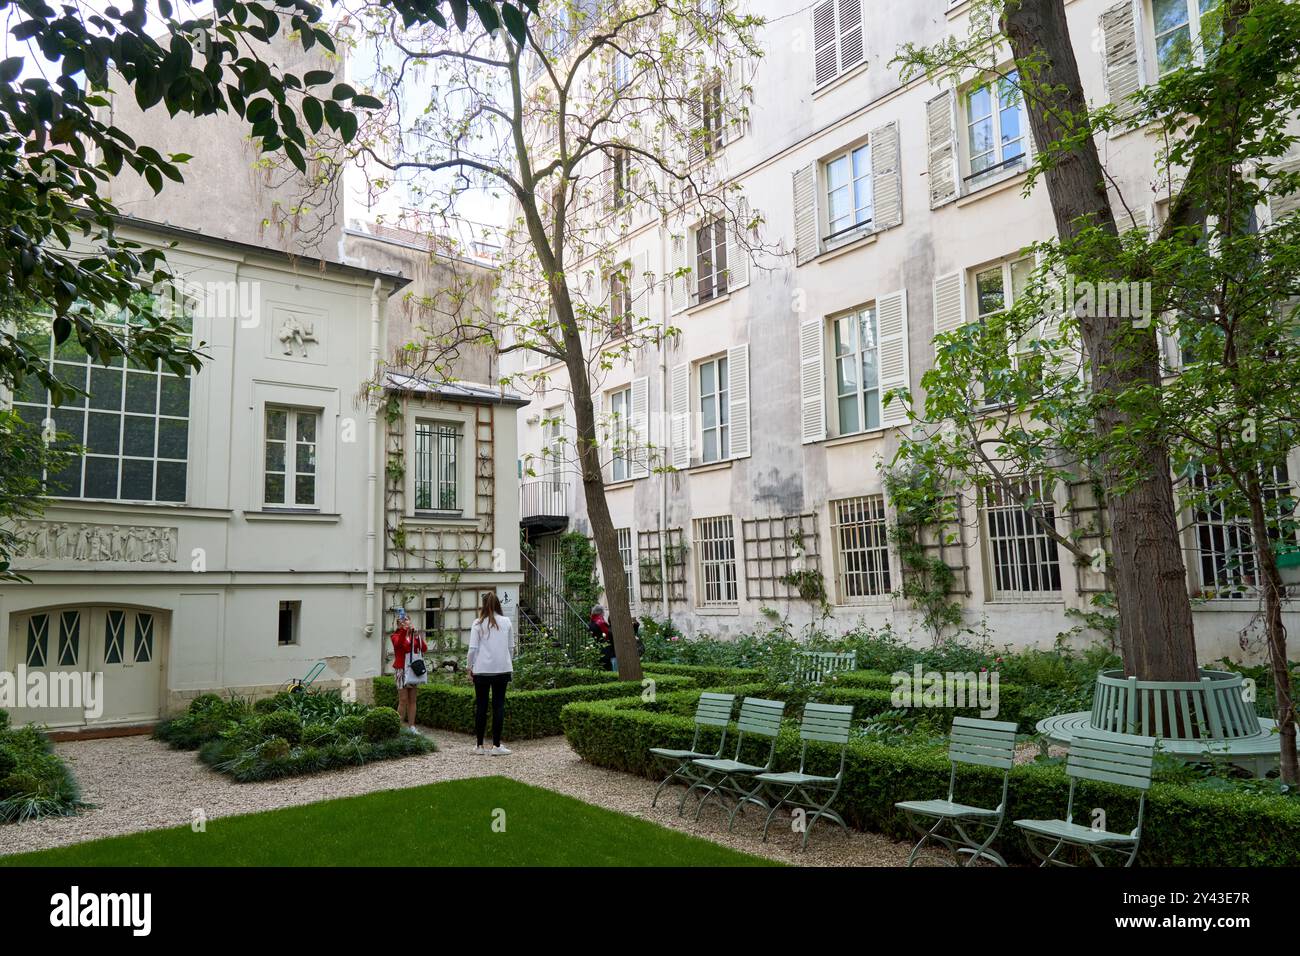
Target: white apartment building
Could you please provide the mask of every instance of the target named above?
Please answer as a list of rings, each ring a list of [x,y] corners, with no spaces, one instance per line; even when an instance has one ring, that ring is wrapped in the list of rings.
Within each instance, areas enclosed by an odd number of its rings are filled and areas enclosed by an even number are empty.
[[[664,349],[638,348],[595,383],[599,412],[647,436],[662,454],[609,456],[605,484],[638,612],[672,619],[689,633],[734,635],[759,627],[768,608],[802,625],[820,613],[790,582],[792,572],[820,571],[833,612],[832,629],[885,624],[921,636],[914,611],[897,594],[903,570],[886,532],[893,516],[881,473],[896,453],[903,409],[881,406],[884,392],[905,385],[920,400],[920,378],[934,360],[934,339],[1014,300],[1027,246],[1055,234],[1046,189],[1021,194],[1032,143],[1023,106],[1009,88],[977,78],[953,89],[921,78],[905,84],[890,61],[904,43],[934,44],[968,29],[969,3],[943,0],[897,3],[827,0],[804,5],[754,0],[749,9],[767,19],[745,124],[727,126],[700,104],[703,122],[725,131],[699,161],[713,166],[716,181],[736,183],[764,223],[765,240],[781,242],[787,255],[749,260],[742,243],[711,222],[640,222],[625,244],[632,284],[611,283],[620,310],[681,331]],[[1014,508],[992,500],[966,503],[951,545],[937,550],[954,571],[967,626],[985,621],[996,643],[1045,645],[1078,623],[1066,612],[1087,609],[1098,582]],[[1119,98],[1170,69],[1170,43],[1198,37],[1201,0],[1067,0],[1066,8],[1087,95],[1095,103]],[[540,472],[523,483],[522,521],[539,541],[561,529],[589,531],[576,469],[553,465],[543,449],[562,449],[574,422],[563,365],[535,368],[536,356],[504,369],[546,373],[520,420],[519,453]],[[1248,531],[1209,515],[1185,515],[1186,560],[1202,659],[1242,655],[1241,637],[1249,634],[1258,598],[1235,558],[1249,543]],[[1101,152],[1140,221],[1160,218],[1155,137],[1141,130],[1109,138]],[[1089,519],[1087,489],[1057,488],[1052,513],[1063,533]],[[1300,474],[1295,455],[1283,483]],[[664,282],[684,265],[690,278]]]

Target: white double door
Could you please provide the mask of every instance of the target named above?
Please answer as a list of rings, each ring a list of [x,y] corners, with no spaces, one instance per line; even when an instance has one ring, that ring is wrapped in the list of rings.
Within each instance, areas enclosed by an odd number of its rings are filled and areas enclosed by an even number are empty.
[[[13,615],[9,659],[15,672],[21,663],[29,676],[20,701],[40,706],[15,707],[10,715],[15,723],[32,723],[58,728],[97,724],[123,724],[152,721],[160,714],[167,612],[110,606],[69,606]],[[44,674],[45,700],[36,700],[31,674]],[[94,690],[87,689],[87,674],[94,675]],[[86,714],[87,705],[99,713]]]

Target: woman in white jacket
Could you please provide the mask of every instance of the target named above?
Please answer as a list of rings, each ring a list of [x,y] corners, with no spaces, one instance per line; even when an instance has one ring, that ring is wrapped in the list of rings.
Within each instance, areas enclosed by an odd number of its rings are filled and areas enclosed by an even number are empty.
[[[506,688],[512,677],[515,640],[512,622],[503,615],[500,602],[495,592],[485,592],[479,614],[470,631],[468,658],[468,670],[476,691],[475,724],[477,743],[474,754],[508,755],[512,752],[501,744]],[[492,750],[487,750],[484,746],[489,690],[491,694],[493,707]]]

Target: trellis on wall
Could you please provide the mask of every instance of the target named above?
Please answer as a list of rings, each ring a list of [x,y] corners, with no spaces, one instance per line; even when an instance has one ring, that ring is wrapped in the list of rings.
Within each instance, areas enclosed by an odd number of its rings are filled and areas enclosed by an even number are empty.
[[[1070,535],[1085,550],[1090,553],[1109,550],[1110,538],[1107,508],[1103,492],[1096,482],[1086,479],[1068,482]],[[1093,569],[1090,564],[1082,563],[1077,566],[1076,580],[1078,595],[1102,594],[1108,590],[1104,572]]]
[[[664,593],[663,569],[660,557],[662,535],[658,529],[638,531],[637,543],[639,591],[642,602],[662,602]],[[688,550],[681,527],[666,530],[667,549],[666,554],[668,598],[670,602],[686,602],[686,568],[688,557]]]
[[[760,600],[784,600],[800,598],[799,577],[800,573],[820,573],[820,538],[816,515],[812,513],[748,519],[742,521],[743,552],[747,596]]]
[[[953,572],[953,581],[946,593],[971,596],[968,542],[968,534],[965,517],[966,507],[961,494],[945,496],[944,500],[948,506],[943,509],[947,516],[941,521],[925,524],[919,529],[921,547],[927,558],[938,558]],[[905,580],[912,573],[904,562],[902,569]]]
[[[395,626],[393,607],[399,605],[427,617],[436,600],[438,629],[450,635],[464,635],[477,612],[477,589],[460,587],[463,574],[473,571],[492,571],[495,542],[495,406],[474,404],[472,492],[475,507],[473,524],[438,523],[437,519],[413,519],[406,500],[406,470],[410,464],[405,447],[407,414],[418,408],[434,410],[445,403],[424,397],[389,395],[385,404],[385,570],[398,573],[398,580],[385,594],[385,615],[389,626]],[[410,582],[403,577],[408,572],[414,576]],[[432,632],[433,626],[420,628]]]

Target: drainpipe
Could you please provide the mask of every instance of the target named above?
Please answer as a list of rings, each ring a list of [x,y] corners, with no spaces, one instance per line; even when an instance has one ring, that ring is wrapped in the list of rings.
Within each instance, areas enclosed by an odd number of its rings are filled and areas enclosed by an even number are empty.
[[[667,348],[667,332],[671,309],[671,280],[662,284],[661,292],[663,323],[663,332],[659,348],[660,359],[662,424],[665,430],[664,447],[671,451],[671,404]],[[668,534],[667,525],[668,489],[669,473],[666,467],[661,467],[661,506],[659,514],[659,553],[660,561],[662,613],[666,622],[671,623],[667,561]],[[661,219],[660,233],[662,261],[666,275],[670,263],[669,232],[666,220]]]
[[[373,637],[376,631],[376,590],[375,586],[377,545],[378,475],[378,407],[383,397],[382,389],[377,397],[372,394],[367,401],[367,441],[368,463],[366,526],[366,604],[363,631],[366,637]],[[381,278],[376,277],[371,293],[369,380],[377,385],[380,359],[380,334],[381,330],[380,307]]]

